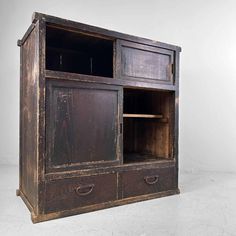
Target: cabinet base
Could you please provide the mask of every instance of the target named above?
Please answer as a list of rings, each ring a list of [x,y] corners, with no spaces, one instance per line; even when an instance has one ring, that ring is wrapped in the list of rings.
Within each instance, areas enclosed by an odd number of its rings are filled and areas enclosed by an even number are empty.
[[[24,195],[20,190],[17,190],[17,196],[20,196],[25,203],[29,209],[31,213],[31,219],[33,223],[37,223],[54,219],[75,215],[94,211],[113,207],[128,204],[146,200],[149,200],[162,197],[178,194],[180,193],[180,189],[176,189],[174,190],[170,190],[168,191],[145,195],[127,198],[113,201],[104,203],[87,206],[63,211],[45,214],[40,214],[36,215],[33,210],[33,209],[27,199]]]
[[[33,211],[33,207],[32,206],[25,195],[24,194],[20,189],[17,189],[16,192],[16,196],[22,197],[21,198],[31,213],[31,215]]]

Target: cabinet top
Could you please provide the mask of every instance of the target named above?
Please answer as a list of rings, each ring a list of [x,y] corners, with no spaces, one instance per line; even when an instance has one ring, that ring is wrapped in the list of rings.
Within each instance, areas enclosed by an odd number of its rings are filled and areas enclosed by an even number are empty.
[[[45,14],[37,12],[34,12],[32,16],[32,23],[34,24],[39,20],[41,20],[49,24],[57,25],[64,28],[71,29],[76,29],[80,31],[81,32],[85,32],[108,37],[111,39],[121,39],[139,43],[144,44],[145,44],[157,47],[169,49],[171,50],[180,52],[181,51],[181,47],[174,45],[169,44],[153,40],[135,36],[122,33],[102,28],[89,25],[78,22],[73,21]]]

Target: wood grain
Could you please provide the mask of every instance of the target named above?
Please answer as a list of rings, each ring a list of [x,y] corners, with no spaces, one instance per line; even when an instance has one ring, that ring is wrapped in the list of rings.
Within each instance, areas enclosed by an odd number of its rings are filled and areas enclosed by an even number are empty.
[[[71,209],[84,206],[96,204],[103,202],[113,201],[117,199],[117,178],[116,174],[101,174],[99,175],[85,176],[77,178],[66,179],[49,182],[46,185],[46,202],[45,211],[46,213]],[[76,191],[79,186],[84,193],[83,195]]]
[[[174,62],[174,52],[170,50],[139,44],[122,40],[119,40],[117,48],[119,52],[116,57],[117,63],[119,66],[116,72],[118,78],[125,80],[131,80],[155,82],[166,84],[173,84]]]
[[[48,96],[47,101],[47,122],[46,126],[47,138],[47,154],[48,168],[50,169],[70,166],[84,164],[83,167],[85,168],[97,162],[103,164],[108,161],[119,161],[119,157],[117,154],[119,147],[118,132],[120,119],[119,116],[119,95],[120,87],[110,86],[103,86],[94,84],[63,82],[48,82],[47,91]]]
[[[145,114],[123,114],[123,117],[126,118],[163,118],[163,115],[159,115]]]
[[[38,189],[37,180],[37,174],[38,168],[37,164],[38,152],[38,111],[39,113],[38,103],[39,99],[38,94],[39,68],[39,48],[37,43],[37,39],[39,35],[39,24],[37,23],[35,27],[30,31],[26,41],[22,44],[21,49],[21,71],[20,86],[21,90],[20,93],[21,97],[20,106],[20,191],[22,191],[27,198],[32,207],[37,208],[37,201],[38,197],[37,193]]]
[[[138,170],[133,171],[125,172],[122,173],[122,188],[123,198],[148,194],[165,191],[173,189],[174,185],[174,168],[160,168],[160,169]]]
[[[178,186],[178,121],[179,99],[179,55],[181,48],[177,46],[132,36],[39,13],[35,13],[30,26],[21,40],[17,40],[21,50],[20,81],[20,162],[19,189],[16,194],[21,197],[31,212],[32,222],[37,222],[125,204],[179,193]]]

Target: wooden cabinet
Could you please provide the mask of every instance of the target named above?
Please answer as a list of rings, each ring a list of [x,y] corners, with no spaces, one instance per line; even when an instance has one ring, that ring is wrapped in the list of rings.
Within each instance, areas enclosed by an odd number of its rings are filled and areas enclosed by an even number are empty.
[[[179,193],[178,186],[178,146],[179,56],[181,49],[176,46],[128,35],[91,26],[39,13],[34,13],[32,23],[22,39],[18,41],[21,57],[20,96],[20,183],[17,191],[31,212],[33,223],[105,208]]]

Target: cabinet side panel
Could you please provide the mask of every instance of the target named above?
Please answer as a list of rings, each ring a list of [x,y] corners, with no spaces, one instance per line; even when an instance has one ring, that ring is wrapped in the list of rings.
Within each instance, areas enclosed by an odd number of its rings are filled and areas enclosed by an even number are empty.
[[[175,119],[174,130],[174,148],[173,148],[175,160],[176,160],[176,185],[178,188],[179,170],[179,66],[180,54],[181,53],[177,52],[175,54],[175,82],[176,86],[175,97],[175,108],[174,115]]]
[[[37,23],[35,27],[32,31],[24,43],[21,48],[21,58],[22,62],[21,69],[21,82],[20,80],[21,87],[20,118],[21,122],[20,129],[20,171],[21,181],[20,190],[22,191],[33,208],[35,208],[37,203],[37,166],[38,144],[38,92],[39,70],[39,61],[38,38],[39,32]]]

